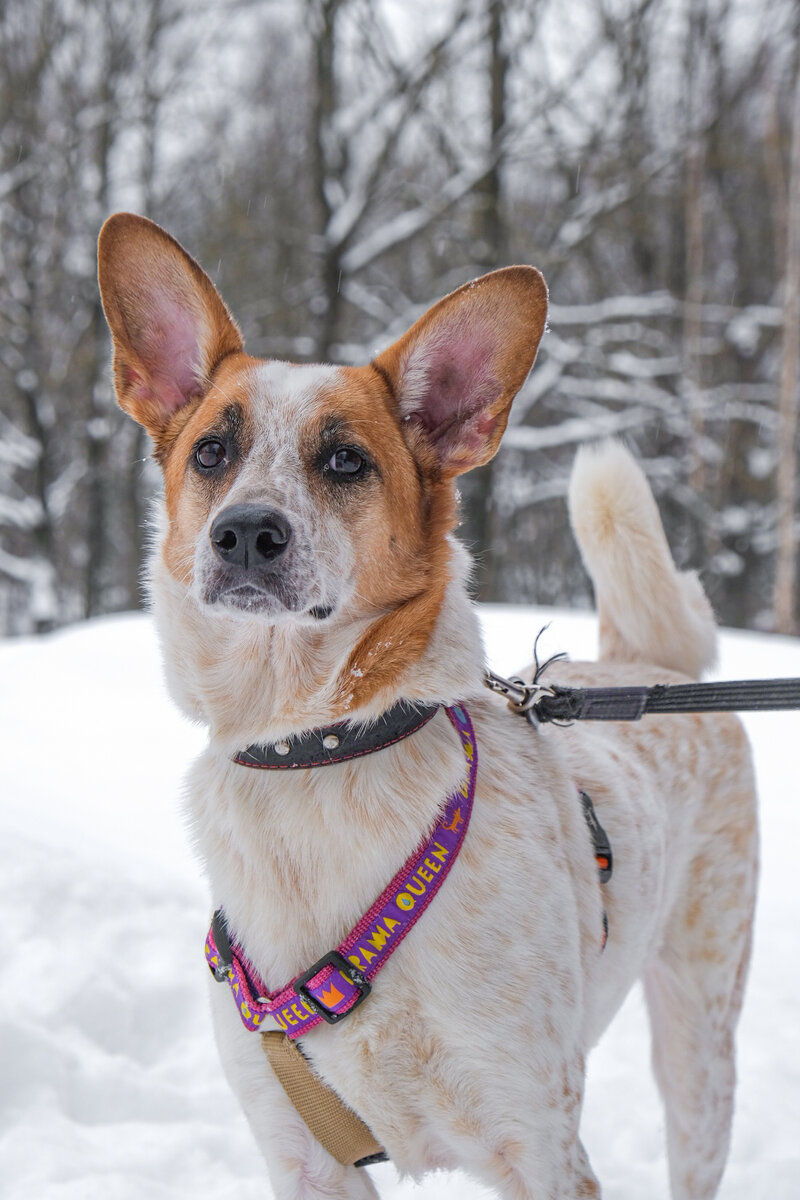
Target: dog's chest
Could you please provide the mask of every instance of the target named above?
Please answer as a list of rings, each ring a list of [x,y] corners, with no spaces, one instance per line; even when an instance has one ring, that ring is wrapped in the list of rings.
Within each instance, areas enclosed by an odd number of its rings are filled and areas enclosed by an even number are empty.
[[[335,946],[367,910],[419,844],[422,833],[432,828],[444,801],[456,789],[464,773],[464,756],[445,716],[440,714],[414,738],[357,762],[299,771],[266,771],[239,766],[209,750],[195,764],[189,778],[189,804],[197,842],[210,883],[213,903],[224,907],[231,930],[270,990],[279,988]]]

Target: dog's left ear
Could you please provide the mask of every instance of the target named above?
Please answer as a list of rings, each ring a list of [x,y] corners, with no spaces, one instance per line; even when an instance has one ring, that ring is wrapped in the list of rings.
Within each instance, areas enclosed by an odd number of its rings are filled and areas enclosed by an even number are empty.
[[[443,475],[455,476],[487,462],[496,453],[508,419],[511,403],[532,368],[547,318],[547,289],[542,274],[532,267],[516,266],[497,270],[461,287],[428,310],[406,334],[375,359],[373,365],[388,379],[405,426],[410,428],[410,442],[420,438],[433,450]]]
[[[115,387],[120,406],[149,431],[158,445],[175,413],[200,399],[208,389],[211,372],[225,356],[243,350],[241,334],[209,277],[175,240],[155,223],[134,213],[116,213],[105,222],[98,241],[98,276],[103,306],[113,338]]]

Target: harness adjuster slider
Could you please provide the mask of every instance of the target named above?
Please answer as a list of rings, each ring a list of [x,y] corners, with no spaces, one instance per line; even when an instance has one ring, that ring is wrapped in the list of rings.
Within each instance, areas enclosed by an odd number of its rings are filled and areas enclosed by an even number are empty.
[[[610,841],[605,831],[599,822],[590,795],[581,789],[579,793],[585,819],[591,835],[601,883],[605,885],[610,879],[613,872],[613,857]]]
[[[211,926],[217,951],[218,964],[210,968],[217,982],[226,982],[231,975],[234,956],[224,915],[221,909],[217,909],[213,915]]]
[[[337,1024],[352,1013],[365,1000],[372,990],[371,985],[364,974],[341,954],[338,950],[332,950],[320,958],[314,965],[295,980],[293,986],[295,990],[314,1013],[319,1016],[328,1024]],[[337,1012],[328,1008],[316,997],[311,994],[308,985],[309,981],[320,973],[326,966],[330,966],[350,982],[358,990],[358,996],[344,1012]]]

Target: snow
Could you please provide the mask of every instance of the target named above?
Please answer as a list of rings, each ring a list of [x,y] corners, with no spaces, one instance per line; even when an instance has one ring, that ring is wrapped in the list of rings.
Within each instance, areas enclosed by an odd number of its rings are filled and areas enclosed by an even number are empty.
[[[202,946],[210,903],[180,815],[181,776],[202,742],[202,732],[183,721],[165,696],[152,623],[141,615],[92,622],[46,638],[0,643],[0,744],[4,784],[0,831],[4,853],[1,891],[5,961],[0,1006],[0,1198],[45,1200],[186,1200],[268,1200],[271,1189],[243,1118],[222,1079],[211,1037]],[[732,1155],[720,1195],[725,1200],[795,1200],[800,1193],[800,1058],[797,857],[800,827],[793,758],[800,713],[747,716],[756,754],[762,802],[764,863],[753,968],[739,1038],[740,1083]],[[635,991],[591,1059],[582,1134],[608,1200],[667,1200],[662,1116],[648,1066],[647,1028],[641,996]],[[591,616],[499,607],[483,609],[491,664],[507,674],[531,657],[532,640],[542,624],[553,621],[542,650],[568,649],[573,657],[594,656],[595,626]],[[800,676],[800,642],[761,635],[724,634],[720,677]],[[371,1169],[384,1196],[394,1200],[479,1200],[489,1193],[458,1175],[431,1177],[420,1187],[398,1181],[390,1165]]]

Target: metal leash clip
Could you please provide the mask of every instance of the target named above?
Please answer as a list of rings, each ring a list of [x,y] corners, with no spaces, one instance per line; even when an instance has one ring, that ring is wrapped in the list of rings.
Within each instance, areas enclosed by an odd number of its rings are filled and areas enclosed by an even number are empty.
[[[551,697],[555,695],[553,688],[533,682],[529,684],[517,677],[505,679],[487,668],[484,673],[484,683],[491,691],[504,697],[512,711],[526,718],[530,725],[535,728],[540,724],[535,708],[543,697]]]

